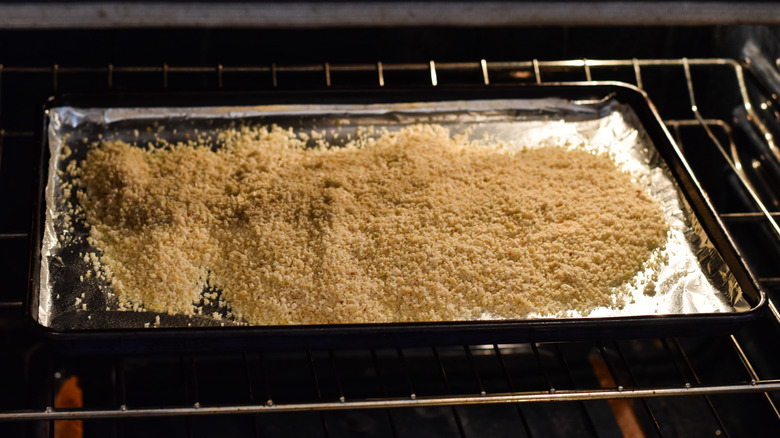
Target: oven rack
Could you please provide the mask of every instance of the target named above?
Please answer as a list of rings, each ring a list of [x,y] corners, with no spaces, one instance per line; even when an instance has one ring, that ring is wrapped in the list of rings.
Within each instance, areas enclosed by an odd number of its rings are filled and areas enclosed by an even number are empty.
[[[761,87],[742,64],[732,59],[679,59],[569,60],[564,61],[383,63],[235,66],[123,66],[79,67],[65,66],[29,67],[0,65],[0,171],[8,174],[8,161],[37,148],[35,133],[38,107],[47,94],[76,91],[133,90],[321,88],[414,86],[427,87],[617,80],[632,83],[649,94],[718,211],[770,295],[769,316],[727,336],[477,346],[280,352],[245,352],[237,355],[189,354],[149,358],[142,355],[104,356],[72,356],[59,353],[28,337],[21,322],[0,329],[21,338],[12,346],[26,351],[23,367],[24,391],[41,390],[42,396],[15,403],[0,403],[0,427],[24,422],[41,425],[51,434],[57,420],[111,421],[105,429],[120,437],[131,419],[181,418],[189,436],[194,433],[193,418],[251,414],[253,433],[260,436],[267,413],[314,414],[324,435],[335,434],[332,415],[382,411],[390,437],[401,435],[405,427],[399,411],[409,408],[418,413],[434,408],[460,436],[473,436],[468,406],[514,406],[510,413],[527,436],[545,435],[527,406],[572,407],[593,436],[605,428],[602,416],[628,410],[635,424],[664,436],[681,421],[672,410],[695,399],[707,417],[702,427],[723,436],[742,435],[751,428],[732,414],[748,408],[761,424],[780,425],[780,376],[775,343],[780,331],[780,314],[771,299],[780,289],[780,270],[766,255],[777,255],[780,244],[778,189],[767,182],[762,169],[772,166],[774,138],[771,123],[755,109],[776,104],[777,96],[756,103],[750,87]],[[169,403],[142,402],[128,381],[146,375],[144,361],[151,361],[182,377],[175,386],[180,396]],[[21,220],[3,222],[0,237],[2,252],[29,251],[27,225],[32,214],[29,206]],[[216,364],[239,370],[228,380],[237,396],[208,398],[203,370]],[[56,396],[64,381],[75,375],[84,382],[84,404],[77,407],[59,407]],[[24,288],[0,291],[0,315],[22,319]],[[9,102],[26,95],[35,103],[22,115],[9,115]],[[7,175],[0,174],[0,194],[23,206],[32,193],[13,198]],[[371,390],[355,387],[353,380],[370,381]],[[734,108],[743,110],[747,126],[740,124]],[[711,359],[725,363],[719,372],[712,370]],[[26,271],[21,271],[15,284],[26,285]],[[278,380],[290,384],[281,391],[272,387]],[[27,89],[16,88],[19,81],[37,84]],[[286,390],[301,385],[291,397]]]

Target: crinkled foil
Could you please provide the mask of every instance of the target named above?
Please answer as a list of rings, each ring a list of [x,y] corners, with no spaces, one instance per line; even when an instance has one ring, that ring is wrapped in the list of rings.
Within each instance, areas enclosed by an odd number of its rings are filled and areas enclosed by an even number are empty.
[[[564,317],[613,317],[647,315],[692,314],[743,311],[751,308],[742,297],[741,289],[688,206],[678,186],[630,107],[611,100],[581,102],[547,99],[464,101],[358,105],[282,105],[243,107],[151,108],[90,108],[60,107],[49,109],[48,137],[51,155],[49,163],[38,302],[37,319],[40,324],[59,330],[161,327],[198,327],[239,324],[229,318],[208,316],[223,310],[206,308],[202,315],[191,316],[158,314],[144,311],[119,311],[117,300],[105,280],[86,276],[95,261],[83,255],[93,253],[99,258],[99,251],[86,243],[88,228],[79,217],[78,204],[67,168],[83,160],[90,144],[104,140],[119,139],[140,146],[163,139],[169,142],[184,141],[195,135],[216,131],[238,123],[280,125],[304,134],[321,133],[332,143],[339,144],[367,127],[394,129],[416,123],[435,123],[449,127],[451,134],[466,132],[473,140],[500,141],[512,148],[552,145],[607,153],[661,204],[670,227],[669,240],[664,249],[653,256],[659,263],[651,263],[618,291],[627,299],[623,305],[596,309],[586,315],[570,312]]]

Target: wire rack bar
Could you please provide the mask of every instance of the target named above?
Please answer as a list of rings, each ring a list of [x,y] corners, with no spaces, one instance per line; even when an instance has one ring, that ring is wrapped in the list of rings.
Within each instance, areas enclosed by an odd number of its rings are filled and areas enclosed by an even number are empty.
[[[371,355],[372,365],[376,375],[379,385],[380,393],[383,398],[387,398],[387,389],[383,379],[381,370],[375,348],[370,350]],[[387,417],[391,431],[393,437],[398,437],[398,433],[393,414],[392,410],[387,409],[386,412]]]
[[[316,391],[317,400],[320,402],[323,400],[321,388],[314,358],[310,350],[306,350],[307,358],[312,378]],[[324,415],[323,411],[319,411],[319,417],[323,432],[326,437],[329,436],[329,426],[327,420]]]
[[[114,358],[113,375],[113,382],[115,387],[114,396],[114,400],[120,407],[120,409],[126,409],[127,403],[127,389],[124,359],[121,355]]]
[[[687,387],[691,386],[690,382],[685,371],[684,371],[672,350],[672,347],[667,339],[662,339],[662,344],[665,352],[677,371],[683,384]],[[709,410],[716,422],[721,433],[726,437],[730,436],[726,427],[722,420],[709,395],[704,395],[703,398]],[[693,379],[697,385],[701,384],[699,378],[692,365],[689,361],[678,339],[674,338],[674,344],[687,367],[687,371]]]
[[[765,220],[767,216],[763,213],[751,212],[741,212],[737,213],[723,213],[719,214],[720,218],[728,222],[737,223],[752,223],[761,222]],[[770,216],[776,220],[780,220],[780,212],[769,212]]]
[[[780,224],[772,217],[770,212],[760,199],[752,185],[741,170],[741,166],[736,166],[734,162],[725,151],[721,143],[712,131],[706,121],[701,114],[696,100],[694,86],[690,68],[692,64],[686,57],[681,59],[685,75],[691,109],[696,120],[698,120],[704,130],[724,156],[732,169],[750,195],[751,200],[754,204],[767,218],[771,228],[776,237],[780,238]],[[743,104],[750,114],[752,113],[752,107],[748,98],[742,68],[738,63],[734,62],[732,64],[737,79],[737,83],[743,100]],[[755,115],[751,118],[759,119]],[[764,131],[767,129],[761,124]]]
[[[21,240],[26,239],[30,236],[29,235],[28,233],[0,233],[0,241],[7,240]]]
[[[417,396],[413,384],[407,361],[402,349],[398,347],[397,352],[400,361],[403,374],[408,387],[409,394],[409,398],[413,400],[417,398]]]
[[[500,365],[502,373],[507,383],[510,392],[515,392],[513,380],[509,372],[501,350],[495,343],[493,348]],[[525,432],[528,437],[531,437],[532,435],[527,419],[522,409],[521,404],[517,403],[514,405],[521,421]]]
[[[247,390],[250,403],[254,404],[256,403],[255,392],[252,381],[252,373],[251,368],[249,364],[249,360],[246,352],[242,352],[242,361],[244,377],[246,381],[246,385],[245,386]],[[255,438],[259,438],[260,434],[260,428],[257,416],[253,416],[253,420],[252,422],[254,434]]]
[[[572,390],[541,391],[465,396],[447,396],[404,398],[392,398],[384,400],[360,400],[262,405],[212,406],[194,406],[182,407],[103,410],[85,410],[79,409],[65,410],[48,408],[42,411],[0,412],[0,420],[6,421],[17,420],[35,420],[46,421],[53,420],[150,417],[189,415],[250,414],[290,412],[331,411],[363,409],[428,407],[487,404],[550,402],[563,402],[614,399],[629,399],[663,397],[696,396],[718,394],[755,393],[764,393],[780,391],[780,380],[766,380],[742,384],[681,387],[665,387],[634,389]]]
[[[730,335],[733,346],[745,369],[748,373],[752,382],[760,380],[756,371],[746,354],[743,348],[734,335]],[[780,420],[780,412],[768,392],[764,392],[764,396],[771,409]]]
[[[611,359],[609,355],[603,342],[599,341],[597,344],[598,350],[612,380],[617,386],[618,391],[622,391],[624,389],[624,385],[620,374],[615,367],[615,365]]]
[[[555,354],[565,371],[565,376],[568,383],[573,389],[577,389],[571,369],[566,358],[561,350],[560,345],[556,343],[557,344],[553,344]],[[582,414],[587,420],[588,430],[591,436],[597,437],[599,436],[598,429],[583,400],[577,401],[578,407]]]
[[[308,72],[324,72],[326,68],[325,64],[304,64],[284,65],[280,64],[244,66],[217,65],[213,66],[172,66],[168,65],[122,66],[111,64],[101,67],[66,66],[55,64],[51,66],[2,66],[2,73],[23,74],[50,74],[59,76],[73,74],[84,74],[161,73],[165,71],[169,73],[203,73],[207,74],[246,73],[291,72],[303,73]],[[477,62],[435,62],[436,71],[457,70],[472,70],[480,73],[484,71],[524,69],[531,71],[543,69],[553,71],[581,68],[587,72],[592,69],[621,67],[632,68],[635,72],[644,67],[682,66],[686,62],[681,59],[648,59],[608,60],[580,59],[582,60],[530,61],[494,61],[481,60]],[[689,58],[687,64],[693,66],[722,66],[741,69],[741,65],[733,59],[719,58]],[[430,61],[417,63],[380,63],[383,71],[430,71],[431,66]],[[377,64],[329,64],[330,72],[377,72]]]
[[[378,84],[380,87],[384,87],[385,85],[384,72],[384,68],[382,62],[377,62],[376,68],[378,77]]]
[[[534,59],[532,62],[533,72],[534,70],[534,76],[537,84],[541,84],[541,74],[540,65],[538,61],[539,60]]]
[[[449,379],[443,363],[440,356],[437,348],[433,346],[432,351],[435,358],[445,386],[447,394],[452,394],[452,391]],[[458,432],[459,436],[465,438],[466,434],[461,417],[457,409],[457,405],[450,406],[451,410]]]
[[[464,345],[463,347],[469,366],[479,390],[480,395],[487,394],[481,377],[477,366],[475,365],[471,349],[468,345]]]
[[[638,387],[638,381],[635,376],[632,365],[630,365],[617,342],[614,342],[614,347],[616,352],[627,372],[631,383],[634,387]],[[644,409],[649,416],[655,429],[659,436],[663,435],[658,419],[655,413],[647,402],[646,398],[639,398],[640,401]]]
[[[32,131],[17,131],[0,129],[0,138],[23,137],[34,137],[35,133]]]
[[[771,301],[768,301],[768,306],[771,312],[774,316],[777,322],[780,323],[780,313],[775,305],[773,301],[769,300]]]
[[[267,371],[265,364],[265,356],[261,351],[258,355],[258,366],[263,385],[263,389],[265,392],[265,405],[273,405],[273,401],[270,383],[268,378]]]

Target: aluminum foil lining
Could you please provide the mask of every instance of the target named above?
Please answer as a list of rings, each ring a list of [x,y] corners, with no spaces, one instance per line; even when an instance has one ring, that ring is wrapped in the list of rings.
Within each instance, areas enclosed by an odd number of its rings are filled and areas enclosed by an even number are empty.
[[[546,98],[538,99],[485,100],[386,104],[338,105],[278,105],[243,107],[141,108],[81,108],[66,106],[49,109],[48,133],[50,157],[45,197],[46,205],[37,308],[32,311],[41,325],[60,330],[220,326],[241,324],[228,318],[207,316],[225,310],[205,308],[202,316],[168,315],[142,311],[121,311],[109,285],[94,278],[83,280],[93,261],[82,258],[84,253],[100,253],[86,243],[88,228],[72,209],[78,206],[67,168],[83,160],[90,143],[117,139],[141,146],[163,139],[169,142],[183,141],[193,134],[215,131],[239,123],[268,125],[275,124],[307,134],[315,132],[336,144],[368,126],[396,129],[415,123],[433,123],[447,126],[452,134],[468,132],[472,139],[488,138],[501,141],[511,148],[549,146],[583,149],[610,154],[621,169],[628,173],[660,203],[670,226],[669,241],[661,253],[654,255],[667,262],[648,264],[622,292],[630,294],[629,302],[621,308],[596,308],[586,316],[573,311],[556,317],[572,318],[714,313],[750,310],[750,306],[744,299],[739,285],[701,227],[674,179],[631,108],[612,99],[585,101]]]

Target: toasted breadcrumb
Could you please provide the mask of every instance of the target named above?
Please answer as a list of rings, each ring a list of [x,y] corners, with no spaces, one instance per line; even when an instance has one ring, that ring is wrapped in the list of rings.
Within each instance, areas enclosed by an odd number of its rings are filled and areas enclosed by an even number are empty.
[[[607,156],[555,147],[530,148],[519,151],[471,145],[461,136],[453,137],[441,126],[417,125],[341,148],[329,147],[322,139],[314,149],[304,148],[306,137],[278,127],[240,128],[221,132],[219,149],[207,144],[141,148],[118,141],[107,141],[89,151],[79,170],[84,188],[80,198],[91,235],[110,274],[111,285],[125,307],[191,315],[202,311],[197,305],[209,290],[219,290],[231,313],[255,325],[390,322],[516,318],[531,314],[552,315],[616,305],[615,288],[630,280],[665,242],[668,228],[659,205]]]

